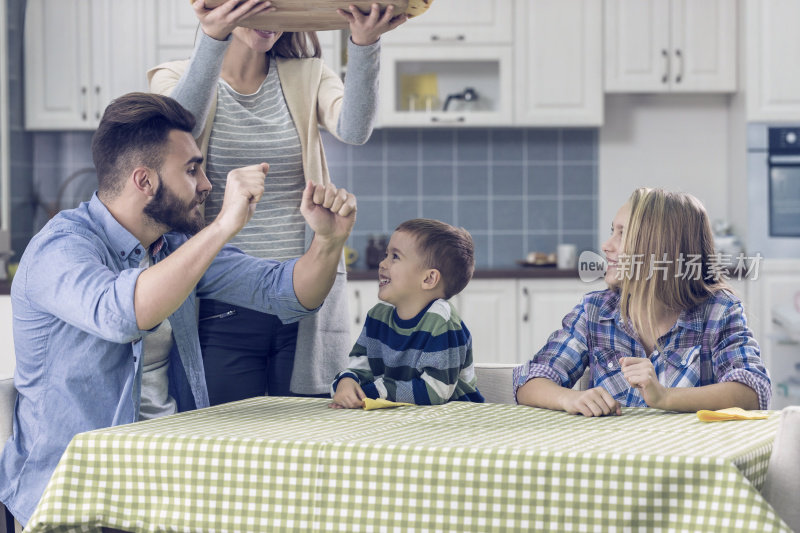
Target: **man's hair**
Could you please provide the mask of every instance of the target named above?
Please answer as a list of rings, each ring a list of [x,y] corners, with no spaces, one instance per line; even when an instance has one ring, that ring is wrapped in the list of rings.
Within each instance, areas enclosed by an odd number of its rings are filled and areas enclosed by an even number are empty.
[[[395,230],[408,233],[416,239],[419,254],[424,262],[424,267],[436,269],[440,271],[446,300],[450,298],[463,290],[471,279],[474,269],[474,246],[472,238],[468,231],[437,220],[420,218],[406,221],[400,224]]]
[[[98,178],[98,194],[106,198],[112,198],[119,194],[124,186],[125,180],[132,170],[138,166],[145,166],[156,170],[160,169],[163,163],[169,134],[173,129],[191,133],[195,125],[195,118],[175,100],[165,96],[147,93],[133,92],[114,99],[107,107],[92,140],[92,155]]]

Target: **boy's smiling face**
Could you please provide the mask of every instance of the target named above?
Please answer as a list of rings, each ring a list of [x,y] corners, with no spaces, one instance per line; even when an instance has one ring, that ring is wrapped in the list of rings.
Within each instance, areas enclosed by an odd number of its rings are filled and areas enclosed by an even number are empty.
[[[418,249],[416,238],[407,232],[395,231],[392,236],[387,247],[386,256],[379,265],[379,288],[378,295],[381,300],[394,305],[400,317],[406,319],[413,317],[426,305],[431,301],[431,291],[425,291],[423,284],[431,269],[426,269]]]

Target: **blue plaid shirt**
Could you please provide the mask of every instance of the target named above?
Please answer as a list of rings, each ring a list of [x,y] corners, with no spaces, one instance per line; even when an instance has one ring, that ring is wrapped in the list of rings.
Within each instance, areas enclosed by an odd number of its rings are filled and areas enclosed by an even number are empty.
[[[770,379],[761,359],[759,347],[747,325],[741,300],[727,291],[719,291],[698,306],[682,312],[675,326],[659,340],[664,349],[649,355],[660,383],[668,387],[691,387],[723,382],[740,382],[757,392],[760,409],[769,409],[771,397]],[[619,305],[619,294],[612,289],[590,293],[562,320],[562,328],[551,335],[546,344],[532,359],[514,370],[514,391],[533,378],[544,377],[571,389],[589,366],[592,387],[604,387],[622,406],[647,407],[640,391],[630,386],[623,375],[620,362],[621,357],[649,357],[630,325],[621,320]]]

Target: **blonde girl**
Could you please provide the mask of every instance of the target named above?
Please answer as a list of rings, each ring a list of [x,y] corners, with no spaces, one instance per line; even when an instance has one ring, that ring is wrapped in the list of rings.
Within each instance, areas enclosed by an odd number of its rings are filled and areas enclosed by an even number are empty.
[[[514,370],[514,389],[518,403],[591,416],[621,414],[621,406],[650,407],[683,412],[732,407],[768,409],[771,396],[770,380],[761,360],[759,346],[748,328],[742,303],[722,280],[717,266],[708,216],[701,202],[689,194],[642,188],[636,190],[613,218],[610,237],[602,246],[607,261],[606,290],[589,293],[562,321],[562,328],[552,334],[543,348],[529,361]],[[571,389],[588,368],[591,386],[586,390]]]

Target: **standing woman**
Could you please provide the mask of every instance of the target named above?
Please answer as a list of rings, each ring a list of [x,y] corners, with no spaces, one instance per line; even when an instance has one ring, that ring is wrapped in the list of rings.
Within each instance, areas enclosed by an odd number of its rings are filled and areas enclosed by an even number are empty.
[[[214,186],[205,206],[206,220],[214,219],[221,208],[228,171],[261,160],[271,164],[264,193],[249,224],[230,242],[251,255],[279,260],[302,256],[311,237],[299,210],[305,182],[331,183],[319,132],[320,125],[344,143],[364,144],[371,134],[376,109],[381,35],[406,21],[405,15],[394,17],[390,6],[382,16],[376,4],[366,16],[355,8],[338,12],[350,22],[351,38],[348,44],[348,71],[345,85],[319,58],[319,44],[314,32],[269,32],[237,26],[250,16],[275,10],[269,0],[230,0],[213,9],[205,9],[204,0],[196,0],[193,6],[202,28],[191,59],[161,64],[148,72],[151,91],[172,96],[197,117],[197,127],[193,133],[204,155],[207,175]],[[334,374],[346,363],[350,340],[345,288],[346,274],[342,259],[336,281],[319,313],[296,324],[284,325],[276,317],[214,300],[200,301],[199,329],[211,405],[261,395],[326,395]]]

